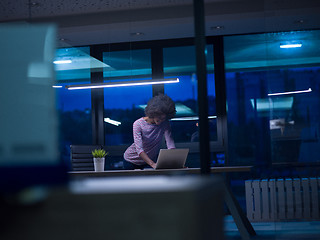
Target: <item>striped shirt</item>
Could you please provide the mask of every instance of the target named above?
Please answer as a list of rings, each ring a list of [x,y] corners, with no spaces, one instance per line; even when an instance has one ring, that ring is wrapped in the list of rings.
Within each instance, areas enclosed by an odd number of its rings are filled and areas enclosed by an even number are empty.
[[[124,159],[132,163],[138,165],[142,165],[147,163],[139,156],[141,152],[145,152],[148,156],[151,159],[155,162],[160,149],[161,143],[164,135],[166,143],[168,149],[175,148],[175,145],[172,136],[171,131],[171,127],[169,121],[164,121],[159,125],[147,123],[143,117],[133,122],[133,131],[134,143],[125,151],[124,155]]]

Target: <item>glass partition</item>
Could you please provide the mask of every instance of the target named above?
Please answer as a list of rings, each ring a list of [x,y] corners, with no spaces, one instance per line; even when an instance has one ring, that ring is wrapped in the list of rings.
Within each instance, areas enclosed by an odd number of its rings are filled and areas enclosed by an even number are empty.
[[[196,66],[195,45],[188,46],[168,47],[163,49],[163,54],[164,74],[165,78],[179,78],[180,82],[177,84],[171,84],[165,85],[164,90],[176,103],[177,113],[175,118],[171,120],[173,136],[178,146],[186,147],[187,146],[191,148],[187,161],[186,166],[191,167],[200,167],[199,146],[199,135],[198,122],[199,118],[198,111],[198,88],[196,70]],[[206,48],[207,73],[208,115],[210,138],[211,143],[218,140],[217,127],[216,104],[215,83],[213,59],[213,45],[207,45]],[[225,156],[223,152],[218,152],[211,150],[211,157],[210,162],[211,166],[223,165],[225,162]]]
[[[320,51],[318,47],[320,42],[320,31],[300,31],[294,32],[271,33],[225,37],[225,52],[228,113],[228,123],[230,158],[234,163],[243,164],[250,164],[254,163],[258,165],[292,163],[291,164],[320,162],[320,142],[319,138],[320,96],[319,92],[320,84]]]
[[[195,47],[193,46],[183,46],[179,47],[171,47],[163,49],[164,67],[164,74],[166,78],[173,78],[171,77],[179,78],[180,82],[176,84],[165,85],[165,93],[169,95],[176,102],[177,110],[176,118],[172,119],[173,132],[176,142],[199,142],[198,123],[198,100],[196,68]],[[210,139],[212,142],[217,140],[215,94],[215,83],[213,69],[213,45],[207,45],[207,69],[208,73],[207,78],[208,91],[209,111]]]
[[[90,48],[88,47],[70,47],[68,48],[63,48],[57,49],[55,60],[56,81],[54,87],[56,88],[57,102],[56,106],[60,117],[60,150],[65,161],[70,163],[70,144],[92,144],[91,109],[91,90],[67,90],[64,86],[74,84],[83,84],[90,83],[91,74],[90,76],[91,68],[99,67],[99,61],[89,56]]]
[[[274,226],[275,240],[281,235],[276,233],[285,222],[300,221],[307,221],[311,219],[317,219],[318,206],[314,188],[319,175],[320,157],[320,128],[319,124],[320,110],[320,48],[320,31],[297,31],[234,36],[224,37],[228,120],[228,151],[230,165],[252,165],[256,168],[250,173],[235,173],[229,176],[232,190],[238,198],[246,202],[245,206],[249,220],[259,222],[275,222]]]
[[[105,139],[105,145],[119,145],[130,144],[133,142],[132,127],[134,121],[144,115],[144,107],[149,99],[152,98],[152,88],[151,84],[146,86],[127,86],[104,89],[104,105]],[[141,49],[137,50],[103,52],[103,62],[110,67],[105,69],[103,74],[104,78],[104,82],[117,81],[141,81],[151,79],[151,49]]]

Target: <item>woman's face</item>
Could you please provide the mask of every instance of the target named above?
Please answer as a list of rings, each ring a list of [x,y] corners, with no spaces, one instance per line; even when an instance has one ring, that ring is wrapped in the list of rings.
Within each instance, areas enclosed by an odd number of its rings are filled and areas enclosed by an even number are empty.
[[[164,114],[157,116],[153,118],[153,120],[154,124],[159,125],[166,120],[166,115]]]

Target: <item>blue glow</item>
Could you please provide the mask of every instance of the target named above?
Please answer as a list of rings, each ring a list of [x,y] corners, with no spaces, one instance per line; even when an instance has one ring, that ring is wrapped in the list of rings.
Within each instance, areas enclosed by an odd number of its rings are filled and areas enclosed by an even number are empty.
[[[292,108],[293,101],[293,97],[281,97],[283,98],[278,98],[272,99],[268,98],[260,99],[256,99],[256,103],[254,99],[250,99],[252,106],[252,107],[258,111],[262,111],[281,110],[287,110]]]
[[[295,43],[293,44],[280,44],[280,48],[298,48],[302,47],[302,44],[300,43]]]

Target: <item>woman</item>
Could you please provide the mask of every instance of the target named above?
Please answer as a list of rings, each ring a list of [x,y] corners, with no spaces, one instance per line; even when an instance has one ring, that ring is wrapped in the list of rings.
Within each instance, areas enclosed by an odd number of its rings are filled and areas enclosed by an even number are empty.
[[[139,169],[143,169],[150,166],[154,169],[156,165],[155,160],[159,152],[161,143],[164,135],[168,149],[176,148],[172,136],[170,124],[168,120],[174,117],[176,112],[175,104],[171,98],[166,95],[161,94],[150,99],[145,109],[145,117],[138,118],[133,124],[133,131],[134,143],[124,152],[124,169],[128,170]]]

